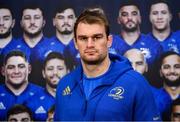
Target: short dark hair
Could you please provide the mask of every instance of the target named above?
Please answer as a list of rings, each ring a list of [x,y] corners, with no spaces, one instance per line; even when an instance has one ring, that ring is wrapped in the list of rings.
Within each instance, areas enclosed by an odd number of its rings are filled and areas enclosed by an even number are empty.
[[[173,107],[176,106],[180,106],[180,98],[176,98],[178,99],[173,100],[171,106],[171,115],[173,112]]]
[[[44,70],[46,66],[48,61],[52,59],[58,59],[63,60],[65,64],[67,69],[68,69],[67,62],[67,61],[64,56],[64,55],[58,52],[50,52],[45,59],[43,64],[43,68]]]
[[[29,2],[24,2],[23,6],[21,10],[21,18],[23,15],[24,10],[29,9],[34,9],[32,10],[39,9],[40,9],[40,10],[42,13],[43,18],[45,18],[44,13],[45,10],[44,9],[42,5],[40,4],[43,4],[37,1],[31,1]]]
[[[63,4],[60,3],[58,6],[58,8],[57,6],[53,12],[53,17],[55,17],[57,13],[61,13],[67,9],[72,9],[73,10],[75,15],[76,15],[76,12],[74,6],[69,2],[63,2]]]
[[[120,2],[119,11],[122,7],[127,6],[128,6],[132,5],[137,7],[140,12],[140,7],[138,3],[136,2],[138,1],[132,0],[123,0]]]
[[[14,50],[10,51],[5,57],[4,60],[4,64],[5,66],[7,64],[7,60],[11,57],[15,56],[19,56],[23,58],[24,60],[28,62],[28,60],[26,56],[22,51],[18,50]]]
[[[14,14],[12,8],[13,7],[7,4],[3,3],[0,2],[0,9],[8,9],[9,10],[11,14],[13,19],[14,19]]]
[[[33,118],[31,110],[27,107],[23,105],[19,104],[16,104],[10,108],[7,113],[7,121],[10,116],[11,115],[23,113],[28,113],[32,122]]]
[[[84,10],[77,19],[75,23],[74,29],[74,33],[75,41],[77,37],[76,36],[76,35],[78,24],[82,22],[83,23],[93,24],[96,23],[100,24],[104,24],[106,31],[106,35],[108,36],[110,32],[108,19],[107,18],[104,13],[102,13],[99,11],[93,11],[92,8],[87,8],[89,9]]]
[[[150,10],[151,10],[152,5],[159,4],[159,3],[163,3],[167,5],[168,7],[169,12],[171,12],[171,10],[170,3],[166,0],[152,0],[150,6]]]
[[[48,113],[54,113],[55,111],[55,104],[54,104],[49,108]]]
[[[180,54],[177,53],[173,51],[166,51],[168,52],[164,52],[160,57],[158,62],[159,70],[161,68],[163,61],[165,58],[171,55],[175,55],[180,56]]]

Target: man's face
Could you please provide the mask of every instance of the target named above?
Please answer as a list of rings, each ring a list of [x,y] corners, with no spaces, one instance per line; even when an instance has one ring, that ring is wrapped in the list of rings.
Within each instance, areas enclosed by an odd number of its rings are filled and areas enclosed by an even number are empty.
[[[171,117],[171,120],[174,122],[180,122],[180,105],[175,105],[177,106],[173,106]]]
[[[12,19],[12,17],[11,12],[7,9],[3,8],[5,9],[1,8],[0,11],[0,37],[4,37],[4,35],[5,35],[9,36],[11,32],[15,22],[16,21]]]
[[[21,25],[23,29],[25,34],[29,36],[35,36],[40,34],[41,33],[42,33],[43,28],[45,24],[45,20],[44,22],[42,12],[40,9],[25,9],[23,12],[22,20],[21,21]]]
[[[67,74],[67,70],[64,60],[62,60],[55,58],[56,59],[52,59],[48,61],[45,67],[45,70],[43,70],[43,76],[46,80],[47,84],[51,87],[56,88],[58,83],[61,78]]]
[[[77,27],[76,37],[77,37],[76,41],[75,42],[76,47],[79,51],[82,61],[86,64],[98,64],[104,61],[107,57],[108,51],[108,47],[110,47],[112,42],[112,40],[111,36],[109,36],[107,37],[105,30],[105,28],[103,24],[91,24],[79,23]]]
[[[24,113],[14,114],[9,116],[8,121],[9,122],[31,122],[31,119],[29,114],[25,112]]]
[[[142,74],[145,74],[143,73],[147,72],[147,63],[145,62],[144,55],[140,52],[138,52],[134,50],[135,51],[131,51],[127,53],[126,54],[127,59],[128,58],[132,65],[133,69]]]
[[[70,9],[66,9],[61,13],[57,13],[54,19],[53,20],[53,24],[56,28],[59,33],[63,34],[67,34],[67,35],[72,33],[73,31],[74,26],[76,19],[75,14],[73,10],[74,9],[72,9],[68,8]]]
[[[157,3],[159,4],[155,4],[151,6],[150,15],[150,21],[152,24],[152,28],[159,31],[163,31],[169,28],[170,28],[170,22],[172,18],[172,16],[168,8],[167,4],[163,3]]]
[[[162,63],[162,65],[160,71],[161,76],[163,77],[170,82],[179,82],[180,74],[180,57],[176,55],[170,55],[166,57],[165,57]]]
[[[7,62],[5,66],[5,82],[14,87],[18,87],[27,82],[28,80],[29,69],[28,64],[25,60],[25,59],[20,56],[14,56],[10,57],[7,61]]]
[[[128,5],[130,6],[125,6],[121,8],[119,14],[118,23],[121,24],[122,29],[125,31],[129,32],[133,32],[137,30],[138,29],[141,22],[141,20],[140,13],[137,7],[132,5]]]

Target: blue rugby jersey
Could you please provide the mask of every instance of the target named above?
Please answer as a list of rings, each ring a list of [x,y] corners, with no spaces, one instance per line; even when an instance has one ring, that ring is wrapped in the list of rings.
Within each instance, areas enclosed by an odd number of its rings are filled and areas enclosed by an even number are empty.
[[[34,84],[29,83],[26,89],[19,95],[18,96],[16,95],[5,86],[4,84],[0,86],[0,120],[3,121],[6,119],[6,116],[8,109],[12,107],[13,105],[18,104],[22,104],[31,97],[32,97],[36,94],[40,94],[38,93],[42,92],[43,89],[40,87]]]
[[[36,121],[46,121],[46,120],[48,116],[48,111],[52,106],[53,105],[55,104],[55,98],[51,95],[49,94],[47,90],[44,89],[43,92],[41,92],[37,94],[32,97],[27,101],[25,103],[26,106],[30,108],[33,114],[33,119]]]
[[[180,31],[176,32],[171,32],[170,34],[165,40],[161,41],[159,40],[155,37],[154,37],[152,33],[150,33],[146,36],[150,39],[148,40],[153,40],[157,42],[159,42],[163,49],[163,52],[172,51],[179,53],[180,53]]]
[[[160,44],[158,42],[148,39],[146,35],[142,34],[140,34],[139,38],[131,45],[130,45],[127,43],[125,41],[122,37],[118,35],[119,36],[114,36],[113,43],[117,42],[116,43],[118,44],[114,44],[116,47],[117,52],[121,52],[123,54],[129,49],[136,48],[140,50],[141,50],[145,57],[147,61],[148,65],[151,65],[155,63],[155,62],[160,56],[162,52],[162,48]]]

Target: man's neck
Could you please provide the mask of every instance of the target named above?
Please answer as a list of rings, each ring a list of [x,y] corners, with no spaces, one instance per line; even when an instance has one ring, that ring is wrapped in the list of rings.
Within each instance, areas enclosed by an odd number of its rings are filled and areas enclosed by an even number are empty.
[[[12,35],[11,33],[8,37],[0,39],[0,48],[4,48],[7,44],[9,44],[12,39]]]
[[[25,34],[24,33],[23,37],[28,46],[32,48],[36,46],[42,38],[43,36],[42,32],[40,35],[39,33],[39,35],[34,37],[30,37]]]
[[[17,96],[21,94],[23,92],[25,92],[23,91],[27,88],[28,84],[28,81],[23,84],[17,89],[15,89],[12,85],[7,83],[6,81],[5,84],[9,89],[11,91]]]
[[[68,35],[61,34],[58,32],[56,32],[56,36],[64,45],[68,45],[73,38],[74,37],[73,33],[72,33]]]
[[[180,86],[176,87],[170,87],[166,85],[164,85],[165,90],[166,90],[173,100],[174,99],[175,99],[179,96],[180,92]]]
[[[121,35],[125,42],[129,45],[133,45],[139,37],[140,35],[140,30],[139,30],[132,32],[126,32],[122,30],[121,33]]]
[[[158,39],[158,40],[162,42],[163,41],[169,36],[171,32],[170,28],[167,29],[163,31],[159,31],[155,29],[152,30],[152,33],[154,37]]]
[[[48,93],[54,97],[56,96],[56,89],[51,87],[48,85],[46,85],[46,90],[47,88]]]
[[[101,63],[96,65],[90,65],[83,63],[82,62],[83,70],[84,72],[87,77],[92,78],[97,77],[103,74],[109,69],[110,65],[110,61],[109,57],[105,57],[107,58]]]

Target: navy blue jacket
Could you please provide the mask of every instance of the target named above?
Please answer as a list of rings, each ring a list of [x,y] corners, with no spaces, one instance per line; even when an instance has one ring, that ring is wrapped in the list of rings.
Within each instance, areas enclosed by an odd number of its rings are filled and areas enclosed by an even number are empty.
[[[93,90],[88,100],[86,99],[85,94],[83,89],[83,85],[82,81],[83,71],[81,66],[78,67],[73,71],[62,79],[59,83],[57,90],[56,97],[57,97],[55,105],[56,105],[55,110],[55,116],[54,120],[59,121],[59,120],[66,121],[76,120],[77,121],[101,121],[99,120],[108,121],[123,121],[138,120],[136,121],[143,120],[150,120],[148,121],[156,120],[160,120],[160,116],[155,104],[152,93],[150,87],[145,79],[138,73],[133,70],[128,60],[122,57],[110,54],[110,57],[112,65],[111,69],[107,72],[106,76],[103,80],[102,86],[99,86]]]

